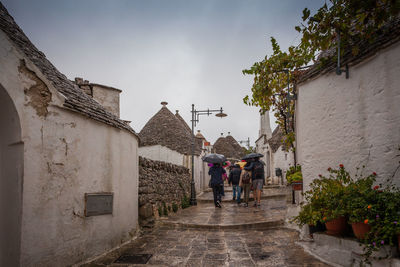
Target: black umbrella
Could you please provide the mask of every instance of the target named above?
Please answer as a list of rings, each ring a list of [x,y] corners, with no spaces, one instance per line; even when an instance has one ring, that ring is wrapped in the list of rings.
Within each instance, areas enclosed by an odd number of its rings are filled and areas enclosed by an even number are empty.
[[[242,160],[246,160],[254,158],[259,158],[264,156],[263,154],[257,153],[251,153],[247,155],[245,155],[242,159]]]
[[[220,154],[207,154],[209,155],[205,155],[202,159],[204,161],[210,163],[222,163],[226,161],[227,161],[227,160],[224,155]]]

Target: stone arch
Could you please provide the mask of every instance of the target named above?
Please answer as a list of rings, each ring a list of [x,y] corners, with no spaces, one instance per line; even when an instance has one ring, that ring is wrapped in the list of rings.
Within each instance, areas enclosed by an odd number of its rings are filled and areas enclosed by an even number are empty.
[[[23,151],[23,143],[21,139],[21,129],[20,120],[16,109],[12,99],[0,83],[0,214],[1,218],[0,223],[0,266],[20,266],[21,234],[22,202],[23,161],[24,156]]]

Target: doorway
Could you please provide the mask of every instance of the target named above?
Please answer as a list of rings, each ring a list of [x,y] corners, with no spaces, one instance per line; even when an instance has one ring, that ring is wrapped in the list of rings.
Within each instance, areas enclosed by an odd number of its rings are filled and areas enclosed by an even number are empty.
[[[22,191],[23,169],[23,144],[21,140],[21,129],[19,117],[16,109],[12,100],[5,89],[0,84],[0,217],[0,266],[20,266],[21,229],[22,205]]]

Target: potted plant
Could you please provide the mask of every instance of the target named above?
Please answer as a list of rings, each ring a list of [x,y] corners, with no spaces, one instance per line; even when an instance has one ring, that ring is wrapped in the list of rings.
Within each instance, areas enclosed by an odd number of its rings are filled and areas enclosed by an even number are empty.
[[[343,165],[340,165],[338,169],[328,168],[329,178],[321,175],[310,184],[310,189],[303,194],[307,203],[311,203],[314,211],[318,211],[321,222],[325,223],[327,230],[327,234],[334,235],[343,235],[346,231],[347,227],[346,222],[346,206],[344,200],[345,187],[350,183],[351,179],[349,173],[345,170]]]
[[[299,165],[295,165],[297,166],[291,166],[287,172],[286,175],[287,183],[292,185],[293,190],[302,190],[303,181],[302,177],[301,166]]]
[[[315,203],[309,203],[305,204],[302,204],[301,210],[298,215],[294,217],[291,221],[291,222],[295,222],[297,224],[301,227],[304,225],[308,225],[309,229],[310,236],[311,238],[313,233],[318,232],[325,231],[326,229],[323,223],[321,223],[322,218],[322,214],[319,208],[315,206]]]
[[[356,174],[356,180],[351,180],[349,184],[345,189],[344,199],[347,204],[346,207],[350,224],[351,224],[353,232],[356,238],[360,240],[364,239],[366,234],[371,231],[371,223],[375,217],[375,213],[373,207],[375,207],[376,197],[377,191],[372,188],[373,184],[375,181],[376,174],[375,172],[370,175],[365,177]]]
[[[371,231],[365,236],[364,243],[365,258],[367,262],[373,251],[379,250],[382,246],[387,245],[394,246],[396,242],[398,243],[400,228],[399,222],[400,218],[400,213],[399,209],[400,205],[400,193],[399,189],[395,187],[382,189],[380,185],[374,187],[376,194],[376,201],[371,207],[372,218],[370,222],[371,226]]]

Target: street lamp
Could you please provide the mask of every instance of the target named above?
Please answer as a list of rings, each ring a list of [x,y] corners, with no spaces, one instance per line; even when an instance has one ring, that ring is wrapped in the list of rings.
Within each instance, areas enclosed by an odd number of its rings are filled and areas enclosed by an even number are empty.
[[[194,129],[196,125],[199,121],[199,116],[202,115],[206,115],[208,116],[213,113],[218,112],[215,116],[218,117],[222,118],[227,116],[227,114],[223,113],[223,111],[222,106],[220,109],[210,110],[211,109],[203,110],[195,110],[194,105],[193,103],[192,106],[192,111],[191,109],[192,117],[192,143],[191,164],[191,192],[190,205],[197,205],[195,186],[194,177],[194,156],[195,140]]]

